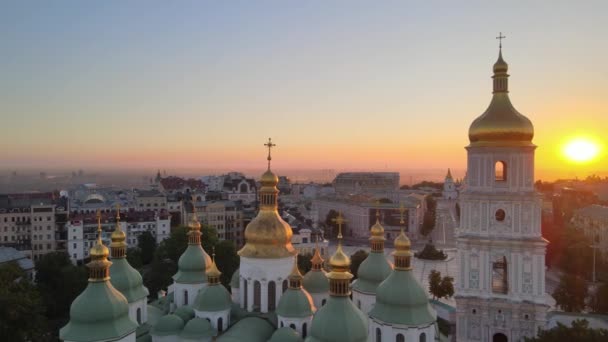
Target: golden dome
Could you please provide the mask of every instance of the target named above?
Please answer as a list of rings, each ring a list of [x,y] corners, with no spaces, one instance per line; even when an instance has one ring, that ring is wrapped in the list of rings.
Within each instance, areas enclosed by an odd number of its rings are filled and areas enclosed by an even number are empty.
[[[292,269],[288,277],[288,279],[293,280],[301,280],[303,277],[298,267],[297,260],[297,254],[294,258],[294,261]]]
[[[351,266],[351,261],[349,257],[345,254],[342,248],[341,244],[339,244],[337,249],[335,253],[330,257],[329,262],[330,265],[332,269],[332,271],[349,270],[350,264]]]
[[[98,240],[98,241],[90,250],[90,255],[92,260],[103,259],[107,258],[109,255],[109,249],[100,241],[102,240]]]
[[[382,225],[380,224],[379,219],[377,219],[375,224],[370,228],[371,238],[369,239],[376,239],[381,238],[379,239],[384,239],[384,229]]]
[[[275,187],[276,187],[279,181],[279,179],[269,168],[262,176],[260,181],[262,185],[262,186]]]
[[[534,129],[530,120],[515,109],[511,103],[508,94],[508,66],[502,57],[501,51],[498,60],[493,66],[494,74],[494,88],[492,101],[484,113],[473,121],[469,129],[469,134],[470,146],[533,146],[532,141],[534,134]]]
[[[321,256],[318,247],[316,247],[315,250],[313,257],[311,258],[311,262],[313,265],[318,264],[322,264],[324,260]]]
[[[411,243],[409,239],[405,234],[403,230],[401,230],[401,232],[394,241],[394,244],[395,250],[399,251],[403,251],[410,250],[411,244]]]
[[[213,257],[212,262],[209,268],[206,272],[206,275],[209,277],[220,277],[222,273],[219,270],[216,265],[214,258]]]

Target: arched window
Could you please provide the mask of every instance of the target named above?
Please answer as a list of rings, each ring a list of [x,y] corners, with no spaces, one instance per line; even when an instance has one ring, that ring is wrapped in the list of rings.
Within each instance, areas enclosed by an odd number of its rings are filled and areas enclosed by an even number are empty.
[[[280,323],[281,328],[282,327],[284,327],[284,323],[282,320]]]
[[[505,255],[503,257],[492,263],[492,290],[494,293],[507,294],[508,292],[508,274],[507,261]]]
[[[495,164],[495,180],[498,181],[506,181],[507,179],[507,170],[506,163],[503,161],[497,161]]]
[[[138,324],[141,324],[141,308],[137,308],[136,315],[136,319]]]
[[[276,286],[274,281],[270,281],[268,284],[268,310],[275,310],[276,306]]]
[[[303,323],[302,330],[302,338],[306,338],[307,334],[307,323],[305,323],[307,322]]]
[[[221,317],[219,317],[217,323],[217,330],[220,332],[224,331],[223,330],[223,318]]]
[[[424,332],[420,334],[419,338],[419,342],[426,342],[426,335]]]
[[[492,341],[495,342],[508,342],[508,339],[506,335],[502,333],[496,333],[493,337]]]
[[[296,330],[296,328],[295,324],[291,323],[293,324],[290,324],[290,328],[293,328],[291,329]]]
[[[321,303],[321,304],[323,307],[326,303],[326,299],[323,299]]]
[[[188,291],[186,290],[184,290],[184,294],[183,305],[188,305]]]
[[[261,287],[260,282],[256,280],[254,283],[254,301],[253,306],[254,304],[253,311],[258,311],[260,310],[261,302]]]
[[[405,338],[403,334],[399,333],[400,334],[397,334],[396,338],[396,342],[405,342]]]
[[[282,291],[285,292],[287,290],[288,286],[288,281],[286,278],[283,282],[282,287]]]
[[[380,330],[380,328],[376,328],[375,332],[376,338],[375,337],[375,342],[381,342],[382,338],[381,328]]]
[[[248,187],[246,183],[242,183],[240,186],[240,193],[247,193],[248,191]]]

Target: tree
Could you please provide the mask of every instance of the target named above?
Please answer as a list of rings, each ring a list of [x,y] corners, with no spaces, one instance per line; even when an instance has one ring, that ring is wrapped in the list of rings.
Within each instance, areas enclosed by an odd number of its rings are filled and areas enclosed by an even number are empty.
[[[440,271],[432,270],[429,274],[429,292],[433,295],[433,299],[445,298],[449,298],[453,296],[454,292],[453,277],[447,276],[442,277]]]
[[[447,256],[443,251],[444,250],[437,250],[432,241],[429,241],[421,252],[417,252],[415,253],[415,257],[426,260],[444,260],[448,257]]]
[[[0,266],[0,335],[2,340],[7,341],[41,341],[52,340],[47,331],[47,323],[44,313],[45,309],[38,291],[34,285],[29,281],[21,268],[14,261]]]
[[[308,272],[312,267],[311,258],[312,260],[312,255],[308,254],[298,254],[297,257],[298,258],[297,262],[299,270],[304,274]]]
[[[240,259],[237,254],[236,248],[234,242],[228,240],[224,240],[219,242],[215,245],[215,249],[216,257],[215,255],[216,264],[218,268],[222,273],[221,277],[221,281],[224,286],[229,286],[232,275],[238,268],[240,263]]]
[[[154,257],[154,254],[157,247],[156,238],[149,231],[145,231],[140,235],[138,237],[138,247],[141,252],[141,262],[145,265],[151,263]]]
[[[134,268],[136,269],[140,269],[143,265],[142,258],[142,253],[140,249],[138,248],[129,248],[127,251],[127,260],[130,265]]]
[[[151,264],[149,270],[143,274],[143,280],[145,285],[148,289],[152,298],[157,298],[158,291],[162,289],[167,289],[168,286],[172,284],[173,280],[172,276],[177,273],[177,263],[170,259],[159,259],[155,258]]]
[[[557,305],[567,312],[580,312],[585,306],[585,299],[588,293],[588,288],[585,280],[582,278],[575,275],[565,274],[561,278],[558,286],[553,293]]]
[[[440,272],[435,270],[431,270],[428,277],[429,283],[429,290],[432,295],[433,295],[433,299],[435,299],[440,298],[442,293],[441,288],[441,274]]]
[[[591,297],[590,304],[591,308],[594,313],[600,313],[604,314],[608,313],[608,283],[604,283],[599,286],[596,290]]]
[[[423,217],[423,222],[421,230],[421,235],[426,236],[434,229],[436,221],[436,209],[437,203],[433,196],[427,195],[425,198],[426,206],[426,210]]]
[[[525,338],[525,342],[542,342],[565,341],[588,342],[599,342],[608,340],[608,330],[604,329],[593,329],[589,328],[588,321],[584,320],[576,320],[572,322],[571,328],[558,322],[556,327],[548,330],[541,330],[535,338]]]
[[[185,250],[188,244],[188,238],[187,233],[189,228],[185,226],[180,226],[173,229],[169,237],[162,241],[156,250],[155,255],[155,259],[161,259],[159,260],[169,259],[176,263],[178,262],[179,258]]]
[[[351,264],[350,269],[351,267],[351,272],[356,280],[357,277],[358,269],[361,263],[367,258],[368,254],[369,253],[364,250],[357,250],[351,257]]]
[[[201,244],[203,248],[207,253],[211,253],[213,247],[218,244],[219,240],[216,229],[210,226],[205,224],[206,225],[202,225],[201,232],[202,233],[201,240]]]

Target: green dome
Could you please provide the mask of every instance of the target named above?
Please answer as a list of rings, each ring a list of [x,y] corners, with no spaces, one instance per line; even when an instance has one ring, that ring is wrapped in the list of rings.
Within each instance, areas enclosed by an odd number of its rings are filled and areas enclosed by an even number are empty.
[[[284,327],[279,329],[274,332],[271,338],[268,342],[303,342],[303,340],[297,332],[291,328],[288,327]]]
[[[165,315],[165,314],[162,309],[156,306],[152,305],[147,305],[147,312],[148,316],[147,318],[147,322],[149,325],[154,326],[163,315]]]
[[[198,294],[196,298],[193,306],[197,311],[210,312],[214,312],[219,311],[228,310],[232,307],[232,302],[230,294],[224,286],[220,284],[216,285],[209,285],[201,290]]]
[[[370,317],[376,318],[386,323],[408,325],[422,325],[432,323],[436,321],[436,313],[432,308],[429,302],[426,292],[414,277],[413,272],[409,271],[393,271],[389,277],[379,285],[377,291],[376,302],[373,308],[369,313]]]
[[[308,342],[340,342],[344,341],[355,342],[367,342],[368,332],[368,319],[352,302],[348,297],[344,297],[330,296],[326,304],[317,311],[311,323],[310,335],[304,340]]]
[[[178,261],[178,272],[173,277],[174,280],[179,283],[206,283],[206,267],[211,264],[211,259],[203,249],[201,245],[195,245],[189,244],[185,251],[180,257]]]
[[[60,329],[60,337],[63,340],[80,341],[88,341],[111,340],[120,338],[134,332],[137,328],[137,324],[129,319],[128,303],[126,298],[107,281],[101,282],[90,282],[87,287],[72,303],[70,310],[70,320],[67,325]]]
[[[233,274],[231,278],[230,285],[231,289],[238,289],[240,285],[240,268],[233,273]]]
[[[312,316],[314,305],[311,296],[304,289],[298,289],[288,288],[283,294],[280,299],[276,311],[277,315],[284,317],[305,317]]]
[[[160,318],[157,323],[157,324],[153,326],[151,330],[151,334],[156,336],[160,336],[179,335],[184,327],[184,321],[178,316],[174,314],[170,314]]]
[[[174,311],[174,314],[180,317],[184,322],[188,322],[189,321],[193,318],[195,317],[195,313],[193,309],[191,307],[187,306],[181,306]]]
[[[142,275],[129,264],[126,258],[117,258],[112,260],[113,264],[110,266],[111,282],[114,287],[124,295],[129,303],[145,298],[149,295],[148,289],[143,284]]]
[[[314,270],[310,270],[303,278],[302,285],[308,292],[312,294],[323,293],[329,293],[329,280],[327,277],[325,272],[321,270],[318,271]]]
[[[376,294],[376,289],[380,283],[386,279],[392,273],[392,266],[385,257],[383,253],[372,251],[360,265],[357,273],[358,279],[353,283],[352,288],[357,291],[372,294]]]
[[[197,317],[190,320],[185,326],[180,336],[181,338],[186,339],[200,339],[208,337],[212,337],[217,335],[217,331],[213,327],[207,319]]]
[[[271,323],[265,319],[257,317],[246,317],[235,324],[227,331],[221,335],[215,340],[218,342],[240,342],[244,341],[251,342],[267,342],[271,337],[275,329]]]

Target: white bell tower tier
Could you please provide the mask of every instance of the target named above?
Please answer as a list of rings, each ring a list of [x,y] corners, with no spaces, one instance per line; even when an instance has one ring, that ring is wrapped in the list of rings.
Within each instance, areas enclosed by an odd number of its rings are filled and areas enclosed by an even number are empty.
[[[536,147],[532,142],[534,131],[531,121],[515,110],[508,97],[508,67],[500,51],[498,60],[494,66],[494,88],[492,100],[487,110],[471,124],[469,131],[470,144],[467,148],[467,180],[465,189],[460,194],[461,219],[457,237],[459,276],[456,291],[457,317],[457,341],[522,341],[524,336],[530,337],[535,336],[538,328],[545,328],[548,297],[545,293],[545,253],[547,242],[541,235],[541,197],[534,190],[534,154]]]

